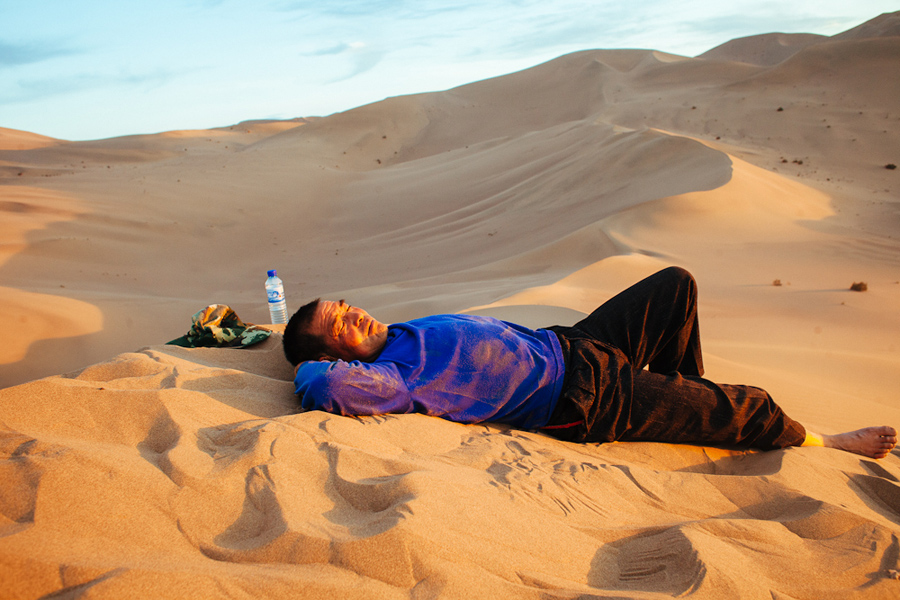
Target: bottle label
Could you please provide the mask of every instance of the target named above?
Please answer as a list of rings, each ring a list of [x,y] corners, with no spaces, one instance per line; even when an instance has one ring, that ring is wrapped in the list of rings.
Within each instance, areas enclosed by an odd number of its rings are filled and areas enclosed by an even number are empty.
[[[274,289],[269,289],[271,290],[267,290],[268,300],[269,303],[278,303],[284,301],[284,293]]]

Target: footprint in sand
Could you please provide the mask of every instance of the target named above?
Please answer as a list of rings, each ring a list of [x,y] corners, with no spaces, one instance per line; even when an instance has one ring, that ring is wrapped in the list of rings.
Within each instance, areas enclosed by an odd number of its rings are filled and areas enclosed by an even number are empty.
[[[617,589],[653,592],[678,596],[691,593],[697,589],[704,579],[707,569],[693,544],[678,527],[661,530],[651,530],[616,543],[619,548],[618,566],[619,570]]]

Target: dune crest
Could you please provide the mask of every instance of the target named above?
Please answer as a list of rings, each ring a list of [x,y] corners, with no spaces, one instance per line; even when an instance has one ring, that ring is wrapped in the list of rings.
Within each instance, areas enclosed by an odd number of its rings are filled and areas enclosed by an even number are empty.
[[[0,127],[0,150],[27,150],[55,145],[62,142],[57,139],[24,131]]]

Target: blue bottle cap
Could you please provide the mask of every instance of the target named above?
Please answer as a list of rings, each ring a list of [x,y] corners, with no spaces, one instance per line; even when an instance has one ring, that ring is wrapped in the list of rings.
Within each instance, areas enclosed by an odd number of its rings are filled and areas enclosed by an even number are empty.
[[[268,273],[268,277],[274,277],[277,275],[276,270],[272,269],[273,270],[268,270],[267,275]]]

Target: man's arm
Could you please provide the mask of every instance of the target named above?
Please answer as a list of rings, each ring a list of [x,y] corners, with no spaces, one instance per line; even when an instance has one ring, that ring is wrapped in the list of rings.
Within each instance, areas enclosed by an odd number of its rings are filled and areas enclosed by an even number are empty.
[[[295,391],[300,396],[302,407],[306,410],[320,410],[348,416],[415,412],[408,389],[394,363],[368,363],[357,361],[349,362],[339,361],[313,361],[301,363],[296,370]]]

